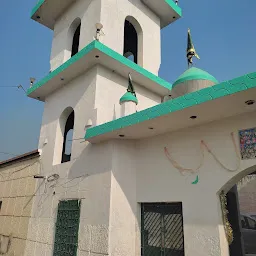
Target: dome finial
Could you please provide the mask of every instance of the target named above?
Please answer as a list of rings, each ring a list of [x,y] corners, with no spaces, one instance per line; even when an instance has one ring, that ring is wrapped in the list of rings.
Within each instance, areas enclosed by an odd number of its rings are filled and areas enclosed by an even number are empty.
[[[128,101],[136,103],[136,105],[138,104],[138,100],[136,94],[133,84],[131,75],[129,72],[128,77],[128,86],[127,91],[120,99],[120,104],[124,103],[125,102],[130,102]]]
[[[129,72],[128,77],[128,81],[129,79],[127,91],[128,92],[132,93],[136,98],[136,94],[133,84],[131,75]]]
[[[188,32],[187,49],[187,55],[188,67],[189,69],[192,65],[193,67],[193,57],[196,57],[197,59],[201,59],[200,58],[196,52],[195,48],[193,44],[191,35],[190,30],[188,27]]]

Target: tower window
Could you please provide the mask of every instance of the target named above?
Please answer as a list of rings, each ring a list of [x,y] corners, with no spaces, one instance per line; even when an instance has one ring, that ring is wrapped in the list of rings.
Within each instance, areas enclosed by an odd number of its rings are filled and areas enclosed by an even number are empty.
[[[73,136],[74,120],[74,111],[72,111],[68,117],[65,126],[63,141],[62,156],[61,164],[67,162],[71,160],[71,153]]]
[[[142,66],[142,58],[143,54],[142,43],[142,30],[140,25],[134,17],[128,16],[125,21],[124,28],[124,48],[123,55],[127,58],[136,63]]]
[[[124,37],[124,56],[128,58],[128,57],[133,55],[134,62],[137,63],[138,61],[138,36],[136,30],[132,24],[132,23],[127,20],[125,20]]]
[[[73,37],[72,48],[71,57],[75,55],[77,52],[78,54],[79,48],[80,34],[81,26],[81,22],[76,29]]]

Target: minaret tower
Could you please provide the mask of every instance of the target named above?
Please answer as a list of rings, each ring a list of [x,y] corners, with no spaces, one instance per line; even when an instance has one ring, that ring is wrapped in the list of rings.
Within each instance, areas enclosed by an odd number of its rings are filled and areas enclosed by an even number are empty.
[[[79,199],[80,215],[79,234],[72,250],[79,255],[109,255],[114,256],[127,255],[131,256],[140,255],[134,239],[138,239],[135,230],[135,217],[133,222],[119,223],[127,234],[119,234],[118,219],[119,214],[123,215],[121,208],[119,213],[113,195],[113,187],[114,150],[113,143],[103,143],[96,146],[89,144],[82,139],[88,127],[108,122],[118,118],[115,113],[121,98],[127,90],[128,74],[131,74],[136,93],[136,112],[160,103],[172,87],[169,83],[158,77],[158,73],[161,62],[161,29],[180,18],[182,13],[180,7],[171,0],[44,0],[40,0],[33,9],[31,15],[32,19],[54,31],[51,54],[49,74],[30,88],[27,93],[29,97],[45,102],[44,111],[39,142],[39,149],[41,153],[41,175],[46,178],[44,192],[47,196],[42,207],[47,209],[52,208],[51,212],[45,212],[36,218],[44,218],[44,221],[54,219],[54,223],[44,223],[52,225],[55,236],[53,243],[54,255],[63,255],[58,253],[57,227],[56,223],[58,219],[57,213],[60,209],[60,201]],[[126,99],[127,107],[132,102]],[[35,196],[39,201],[42,194]],[[38,207],[34,207],[34,211],[38,211]],[[66,184],[61,187],[57,184]],[[42,255],[36,253],[30,255]]]

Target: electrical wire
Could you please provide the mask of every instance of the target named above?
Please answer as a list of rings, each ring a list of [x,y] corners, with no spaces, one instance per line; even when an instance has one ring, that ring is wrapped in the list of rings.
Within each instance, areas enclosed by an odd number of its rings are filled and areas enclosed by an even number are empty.
[[[6,177],[10,178],[13,174],[21,171],[31,166],[32,166],[38,162],[39,162],[40,165],[40,160],[38,160],[26,166],[22,167],[22,168],[7,174],[8,175],[4,177],[4,174],[2,173],[0,173],[0,176],[4,179]]]
[[[26,91],[22,85],[17,85],[19,86],[0,86],[0,88],[15,88],[22,89],[26,95]]]
[[[0,86],[0,88],[17,88],[19,86]]]
[[[32,166],[38,162],[40,163],[40,160],[38,160],[34,162],[33,163],[26,166],[22,168],[11,173],[12,176],[13,174],[21,171],[27,168]]]
[[[0,154],[10,155],[14,156],[18,156],[17,155],[12,153],[6,152],[0,152]]]
[[[58,185],[55,187],[61,187],[59,186],[63,187],[63,185],[65,185],[77,179],[82,178],[84,178],[80,181],[78,181],[78,183],[72,186],[66,188],[68,189],[76,186],[80,184],[80,182],[82,182],[85,178],[89,176],[88,174],[83,174],[85,175],[82,175],[78,177],[72,179],[68,181]]]
[[[67,140],[70,141],[75,141],[80,140],[84,140],[84,138],[75,138],[77,139]]]

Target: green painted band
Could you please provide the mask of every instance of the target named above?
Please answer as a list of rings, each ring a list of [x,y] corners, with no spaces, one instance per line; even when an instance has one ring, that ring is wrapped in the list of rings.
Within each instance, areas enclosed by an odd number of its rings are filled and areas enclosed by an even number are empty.
[[[130,92],[126,92],[120,99],[120,103],[127,102],[131,101],[132,102],[136,102],[134,103],[138,104],[138,100],[136,96],[135,96]]]
[[[30,94],[49,81],[66,69],[77,61],[84,57],[87,54],[94,49],[97,49],[112,58],[116,60],[122,64],[125,65],[158,84],[166,89],[171,90],[172,86],[171,84],[157,76],[148,71],[130,60],[118,53],[103,44],[98,41],[95,40],[85,47],[75,55],[59,67],[53,71],[33,86],[27,90],[27,95],[29,95]]]
[[[182,16],[182,12],[181,8],[177,5],[175,4],[173,0],[165,0],[166,3],[180,16]],[[44,4],[45,0],[39,0],[35,6],[33,8],[31,12],[31,16],[30,14],[31,17],[37,12],[40,7]]]
[[[180,16],[182,16],[182,9],[172,0],[165,0],[166,3]]]
[[[33,8],[31,12],[31,16],[30,14],[31,18],[38,10],[43,4],[45,1],[46,0],[39,0],[38,2]]]
[[[194,92],[188,94],[155,106],[138,112],[131,115],[120,118],[101,125],[90,128],[87,131],[85,137],[86,140],[95,137],[121,129],[130,126],[149,120],[175,112],[184,109],[207,102],[212,100],[243,91],[253,88],[256,88],[256,72],[254,72],[228,81],[217,84],[207,88]]]

